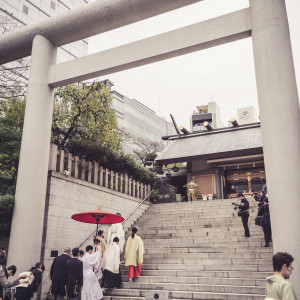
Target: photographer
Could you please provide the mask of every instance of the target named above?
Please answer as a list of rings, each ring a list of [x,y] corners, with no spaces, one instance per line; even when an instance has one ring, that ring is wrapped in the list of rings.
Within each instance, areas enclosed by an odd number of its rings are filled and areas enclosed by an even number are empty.
[[[239,209],[238,214],[238,216],[240,216],[242,220],[242,222],[244,229],[244,236],[246,237],[250,237],[249,226],[248,228],[249,210],[249,203],[242,193],[240,193],[239,192],[238,197],[241,201],[240,204],[231,203],[236,206],[233,208],[236,209],[234,210]]]
[[[264,247],[269,247],[269,243],[271,240],[271,230],[270,215],[269,211],[268,198],[264,198],[263,203],[259,208],[257,217],[258,216],[262,216],[263,218],[262,226],[264,235],[265,243]]]

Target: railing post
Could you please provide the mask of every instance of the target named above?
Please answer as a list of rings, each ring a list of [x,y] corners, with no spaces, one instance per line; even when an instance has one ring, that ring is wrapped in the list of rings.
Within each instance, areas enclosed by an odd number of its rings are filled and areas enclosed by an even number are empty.
[[[99,185],[102,186],[103,186],[103,174],[104,176],[103,172],[103,168],[104,167],[100,166],[99,177]]]
[[[79,170],[78,164],[79,162],[79,158],[80,157],[76,156],[74,158],[74,177],[77,178],[78,178]]]
[[[68,153],[67,156],[67,170],[69,173],[68,177],[69,175],[71,178],[72,174],[72,154]]]
[[[124,176],[122,173],[120,176],[120,192],[123,193],[124,193],[124,187],[123,189],[124,180]]]
[[[124,192],[127,196],[129,194],[128,189],[129,191],[128,186],[128,176],[129,175],[125,174],[125,183],[124,188],[125,188]]]
[[[86,164],[85,159],[81,159],[81,180],[85,180],[86,166]]]
[[[116,191],[120,190],[118,189],[119,177],[119,173],[115,173],[115,186],[114,190]]]
[[[140,198],[143,199],[145,195],[144,186],[144,185],[142,182],[140,186],[141,186],[141,193]]]
[[[64,169],[64,150],[61,150],[59,151],[60,155],[59,168],[58,172],[61,173],[63,173]]]
[[[132,178],[129,178],[128,181],[128,195],[132,196]]]
[[[137,181],[133,180],[132,185],[132,192],[133,190],[132,195],[134,197],[136,197],[136,182]]]
[[[140,198],[140,182],[137,181],[136,184],[136,197],[139,198]]]
[[[98,168],[99,170],[98,164],[97,162],[93,162],[93,170],[94,168],[93,175],[93,182],[94,184],[98,184]]]
[[[105,175],[104,173],[105,179],[105,187],[108,188],[108,175],[109,171],[106,167],[105,170]]]
[[[87,181],[90,182],[91,182],[92,172],[92,162],[89,161],[88,164],[88,177]]]
[[[52,144],[50,145],[50,149],[49,164],[48,169],[52,171],[56,171],[57,161],[57,152],[58,146],[54,144]]]

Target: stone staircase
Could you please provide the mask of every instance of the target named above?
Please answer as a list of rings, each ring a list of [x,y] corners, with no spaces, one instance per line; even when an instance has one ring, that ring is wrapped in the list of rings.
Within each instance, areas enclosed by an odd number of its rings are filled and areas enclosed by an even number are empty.
[[[122,299],[132,300],[145,299],[145,292],[159,287],[169,291],[169,299],[184,299],[253,300],[264,299],[266,282],[265,278],[272,274],[272,248],[263,248],[264,242],[262,229],[253,223],[257,213],[257,208],[254,200],[250,199],[250,212],[249,225],[251,237],[245,238],[241,220],[233,209],[231,200],[216,200],[160,204],[152,205],[147,211],[136,223],[139,227],[139,235],[143,239],[145,248],[144,263],[142,267],[142,276],[130,284],[126,276],[128,270],[122,265],[123,288],[108,291],[104,298],[113,300]]]

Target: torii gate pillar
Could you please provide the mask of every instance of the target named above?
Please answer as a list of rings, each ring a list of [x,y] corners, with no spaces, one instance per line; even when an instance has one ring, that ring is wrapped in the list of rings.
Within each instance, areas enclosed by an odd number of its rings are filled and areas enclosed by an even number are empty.
[[[14,211],[10,237],[9,258],[9,263],[14,264],[18,267],[21,272],[28,270],[33,265],[40,261],[42,245],[42,238],[44,221],[45,199],[47,180],[47,176],[49,157],[49,147],[51,135],[51,126],[53,110],[53,89],[48,84],[48,71],[50,66],[56,63],[56,48],[48,40],[38,34],[34,37],[32,49],[31,64],[23,132],[16,189]]]
[[[299,103],[288,23],[284,0],[250,0],[252,24],[252,36],[259,106],[261,122],[264,156],[270,204],[274,252],[289,252],[295,259],[294,263],[296,272],[290,277],[296,293],[300,295],[300,248],[300,236],[299,232],[300,226],[300,203],[299,199],[300,191],[300,118]]]

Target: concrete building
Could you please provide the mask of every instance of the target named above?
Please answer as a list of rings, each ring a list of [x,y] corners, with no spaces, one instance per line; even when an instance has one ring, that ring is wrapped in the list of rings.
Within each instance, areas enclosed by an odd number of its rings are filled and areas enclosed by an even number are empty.
[[[118,124],[119,129],[121,129],[131,134],[132,136],[145,138],[151,141],[161,142],[161,136],[166,136],[176,134],[176,132],[173,124],[158,116],[155,111],[154,111],[140,102],[134,99],[129,98],[126,96],[121,94],[113,89],[114,83],[109,80],[105,80],[107,85],[113,98],[113,107],[116,112]],[[131,151],[135,145],[129,144],[124,144],[125,151],[131,152]]]
[[[91,1],[89,0],[30,0],[32,1],[24,0],[0,0],[0,13],[4,15],[9,17],[16,27],[22,27],[40,21],[47,19],[51,17],[81,6],[85,5]],[[81,57],[86,55],[88,51],[88,39],[84,39],[63,46],[58,48],[57,53],[57,61],[58,63]]]
[[[197,111],[194,111],[193,115],[191,115],[190,122],[190,127],[192,132],[206,130],[206,127],[204,126],[204,122],[208,122],[214,129],[224,127],[223,123],[221,122],[220,115],[220,110],[218,104],[215,102],[208,102],[208,104],[207,105],[203,105],[197,106]]]

